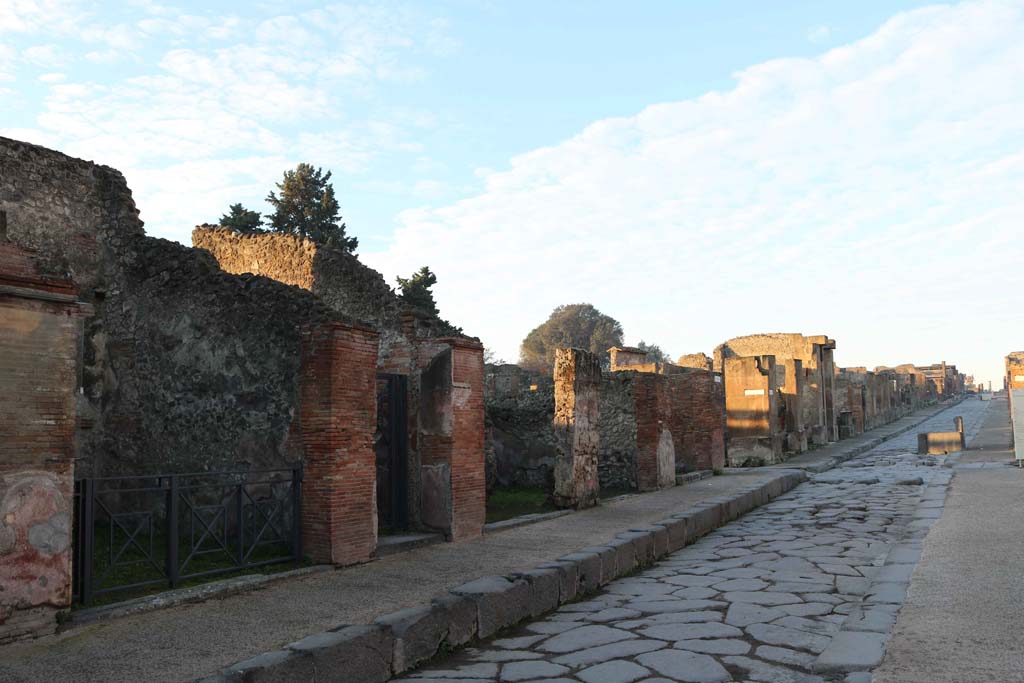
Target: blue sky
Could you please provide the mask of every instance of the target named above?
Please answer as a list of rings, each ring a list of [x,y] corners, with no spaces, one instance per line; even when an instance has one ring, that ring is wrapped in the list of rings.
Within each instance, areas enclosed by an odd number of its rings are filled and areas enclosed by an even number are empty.
[[[1024,345],[1022,324],[1008,315],[1012,285],[1022,283],[1011,254],[1023,212],[1017,189],[1024,178],[1023,3],[1017,0],[983,0],[947,5],[907,2],[398,2],[361,4],[289,3],[94,3],[53,0],[6,0],[0,10],[0,132],[120,168],[130,182],[150,234],[187,242],[192,225],[216,219],[231,201],[264,210],[262,199],[283,170],[305,160],[330,169],[350,232],[360,238],[362,258],[390,278],[428,263],[441,277],[436,291],[443,312],[511,361],[523,336],[557,304],[588,300],[623,322],[629,341],[655,341],[674,354],[709,349],[729,336],[760,331],[825,332],[839,339],[838,361],[851,366],[947,360],[996,380],[1002,354]]]

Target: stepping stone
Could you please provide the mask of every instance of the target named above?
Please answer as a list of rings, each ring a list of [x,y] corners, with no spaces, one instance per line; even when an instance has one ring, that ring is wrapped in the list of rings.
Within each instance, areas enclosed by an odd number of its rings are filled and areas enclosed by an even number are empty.
[[[512,682],[529,680],[544,677],[556,676],[569,672],[568,667],[544,661],[528,661],[526,662],[517,662],[506,664],[502,667],[500,680]]]
[[[547,652],[558,653],[567,653],[594,647],[623,640],[635,638],[636,636],[630,632],[602,625],[586,625],[554,636],[539,645],[539,649]]]
[[[747,654],[751,648],[750,644],[742,640],[723,638],[718,639],[710,639],[682,640],[675,643],[672,648],[707,654],[730,655],[738,655]]]
[[[829,636],[810,633],[803,631],[771,624],[753,624],[746,628],[747,633],[752,637],[764,643],[792,648],[808,650],[817,653],[822,652],[829,644],[831,640]]]
[[[641,655],[636,659],[639,663],[677,681],[681,681],[685,683],[716,683],[734,680],[729,672],[710,656],[677,650],[664,650]]]
[[[668,640],[682,640],[706,638],[742,637],[743,633],[739,628],[716,622],[708,622],[704,623],[678,624],[667,624],[649,627],[641,631],[642,635],[652,638]]]
[[[630,657],[639,654],[651,652],[663,648],[668,644],[664,641],[644,639],[637,639],[613,643],[583,650],[556,657],[552,660],[556,663],[574,667]]]
[[[801,598],[791,593],[785,592],[779,592],[759,591],[755,592],[747,591],[738,591],[734,592],[728,592],[722,595],[722,599],[733,603],[738,602],[772,606],[804,602]]]
[[[725,622],[733,626],[744,627],[757,623],[767,623],[787,615],[782,608],[763,607],[747,603],[733,603],[726,614]]]
[[[632,662],[621,660],[613,660],[577,672],[576,676],[586,683],[632,683],[650,674],[649,670]]]

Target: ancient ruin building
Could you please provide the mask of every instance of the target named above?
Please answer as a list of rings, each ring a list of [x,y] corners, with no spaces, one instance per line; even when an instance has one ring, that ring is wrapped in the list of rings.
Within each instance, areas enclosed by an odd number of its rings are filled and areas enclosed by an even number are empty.
[[[379,388],[376,491],[381,522],[392,529],[417,528],[437,529],[456,539],[479,534],[482,526],[486,475],[483,468],[484,379],[481,343],[459,333],[445,322],[408,310],[379,273],[361,263],[353,254],[291,235],[271,233],[241,235],[215,226],[199,226],[192,233],[193,246],[211,253],[221,268],[230,273],[260,275],[310,291],[317,299],[344,316],[368,321],[379,334],[377,360]],[[388,440],[383,432],[404,416],[402,428]],[[394,399],[387,402],[388,384]]]
[[[74,401],[73,420],[53,423],[53,439],[72,446],[76,477],[254,470],[305,463],[301,522],[304,553],[317,562],[359,563],[374,556],[378,525],[436,530],[453,540],[479,535],[484,520],[483,409],[482,346],[439,322],[405,310],[380,276],[353,259],[299,241],[233,240],[227,233],[211,231],[202,250],[146,236],[127,183],[118,171],[21,142],[0,137],[0,239],[36,255],[39,272],[64,275],[86,307],[80,343],[73,343],[75,372],[53,372],[53,393]],[[32,463],[44,455],[30,442],[8,441],[17,452],[4,462]],[[15,358],[20,341],[0,338],[0,358]],[[0,260],[0,277],[20,277],[18,261]],[[0,518],[0,549],[14,531]],[[17,399],[7,393],[0,400],[0,415]],[[64,329],[54,345],[70,343],[72,331]],[[0,609],[0,630],[10,616]],[[53,359],[65,353],[54,346]]]
[[[782,459],[784,432],[784,423],[780,418],[778,391],[776,383],[778,378],[774,355],[725,357],[723,361],[726,409],[726,449],[728,465],[732,467],[758,466],[779,463]]]
[[[963,392],[965,383],[963,374],[959,373],[955,365],[947,364],[944,360],[939,363],[926,366],[918,366],[917,370],[933,383],[940,398],[947,398]]]
[[[552,498],[559,507],[584,508],[596,505],[599,495],[598,466],[598,446],[599,438],[597,424],[599,413],[598,393],[601,382],[600,360],[594,354],[578,349],[556,349],[554,369],[555,409],[553,421],[558,443],[554,472],[554,489]]]
[[[1010,353],[1006,358],[1006,369],[1005,384],[1009,401],[1012,432],[1012,441],[1016,461],[1024,461],[1024,351]]]
[[[552,490],[557,441],[553,425],[554,411],[554,383],[551,375],[534,372],[511,364],[485,366],[486,451],[488,472],[488,488],[516,486],[538,487]]]
[[[680,367],[684,367],[702,369],[709,371],[714,371],[713,359],[702,352],[690,354],[684,354],[677,359],[675,364]]]
[[[8,242],[0,230],[0,386],[4,391],[0,404],[0,608],[0,644],[26,636],[52,632],[57,626],[56,614],[71,604],[72,578],[71,554],[72,536],[76,378],[83,320],[91,310],[79,301],[75,287],[62,271],[51,272],[31,253]]]
[[[782,372],[784,377],[796,376],[797,370],[793,361],[800,361],[803,379],[798,388],[795,382],[780,385],[778,390],[793,397],[784,402],[787,411],[794,410],[799,406],[800,420],[789,423],[806,431],[806,440],[813,444],[823,444],[838,439],[838,426],[835,408],[834,366],[833,353],[837,343],[825,335],[807,336],[799,334],[772,333],[752,335],[731,339],[714,350],[714,369],[723,372],[725,358],[772,355],[777,366],[793,366]],[[797,434],[792,441],[797,444],[803,443],[804,435]]]

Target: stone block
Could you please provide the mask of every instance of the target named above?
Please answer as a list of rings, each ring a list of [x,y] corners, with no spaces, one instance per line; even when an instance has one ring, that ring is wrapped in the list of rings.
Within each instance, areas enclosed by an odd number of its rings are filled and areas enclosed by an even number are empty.
[[[672,553],[685,547],[687,541],[686,530],[686,520],[682,518],[669,518],[656,523],[665,528],[667,533],[667,546],[666,553]]]
[[[558,607],[560,598],[560,572],[554,568],[536,568],[517,574],[515,578],[523,578],[529,585],[529,616],[536,617],[551,611]]]
[[[582,549],[580,552],[590,552],[598,554],[601,559],[601,572],[600,585],[604,585],[618,576],[617,569],[619,561],[617,549],[608,544],[600,546],[594,546]]]
[[[373,623],[390,630],[393,641],[392,671],[397,674],[412,668],[434,656],[447,635],[448,629],[447,611],[439,605],[406,609],[377,618]]]
[[[555,568],[559,573],[559,603],[564,604],[575,599],[579,588],[578,564],[567,561],[557,561],[543,564],[537,568]]]
[[[314,664],[312,658],[300,653],[285,650],[281,650],[262,654],[235,664],[224,671],[224,680],[229,683],[304,683],[314,679]]]
[[[573,562],[577,566],[578,586],[577,593],[586,594],[591,593],[599,589],[602,584],[602,559],[600,554],[593,552],[576,552],[558,558],[559,561]]]
[[[467,597],[449,594],[432,600],[433,605],[443,610],[447,623],[447,631],[444,642],[451,647],[458,647],[472,641],[477,635],[478,618],[476,605],[474,601]]]
[[[638,566],[646,566],[654,563],[654,548],[653,533],[645,531],[630,531],[617,534],[616,538],[632,541],[634,545],[636,554],[636,558]]]
[[[289,645],[287,649],[307,662],[310,667],[308,677],[294,680],[311,680],[336,682],[357,681],[368,683],[383,683],[391,678],[394,647],[394,639],[389,629],[375,624],[343,627],[338,630],[313,635]]]
[[[636,553],[634,545],[630,540],[616,538],[611,540],[602,548],[606,551],[610,551],[612,558],[612,563],[604,565],[604,572],[601,585],[605,585],[616,578],[630,572],[636,565]]]
[[[530,587],[526,580],[510,580],[497,576],[489,576],[462,585],[452,590],[453,594],[465,596],[473,600],[477,608],[477,633],[479,638],[487,638],[500,630],[516,623],[530,615]]]

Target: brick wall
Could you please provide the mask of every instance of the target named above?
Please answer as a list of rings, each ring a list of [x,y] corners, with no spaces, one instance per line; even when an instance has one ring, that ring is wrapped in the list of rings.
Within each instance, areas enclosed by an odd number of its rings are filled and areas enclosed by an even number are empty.
[[[780,461],[782,449],[781,427],[778,423],[777,397],[775,383],[776,375],[774,355],[744,357],[726,357],[723,361],[726,404],[726,449],[728,464],[732,466],[742,466],[772,464]]]
[[[453,353],[453,441],[450,454],[451,472],[451,495],[452,505],[450,538],[455,542],[480,536],[485,519],[486,485],[484,454],[484,370],[482,345],[476,342],[452,339]]]
[[[0,385],[7,400],[0,401],[0,606],[0,643],[55,631],[57,614],[71,604],[71,539],[73,496],[73,450],[78,357],[84,308],[76,304],[75,290],[68,281],[40,275],[35,259],[12,244],[0,243]]]
[[[302,360],[298,414],[299,434],[305,456],[302,510],[303,543],[306,554],[315,562],[346,565],[368,561],[375,553],[377,536],[376,503],[376,466],[373,440],[376,421],[376,388],[377,334],[371,330],[334,323],[323,323],[308,327],[303,334]]]

